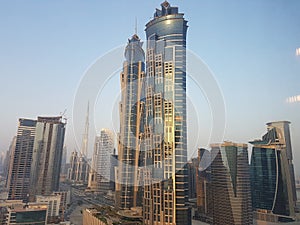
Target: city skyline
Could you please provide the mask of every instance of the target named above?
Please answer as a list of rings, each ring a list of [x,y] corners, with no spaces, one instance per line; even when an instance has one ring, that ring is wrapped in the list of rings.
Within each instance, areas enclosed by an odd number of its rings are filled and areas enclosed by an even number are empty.
[[[17,130],[17,118],[33,118],[37,115],[50,114],[55,115],[67,108],[68,123],[66,141],[69,151],[73,151],[75,140],[72,128],[72,102],[81,77],[94,60],[117,46],[125,44],[124,40],[131,37],[134,30],[134,14],[138,19],[138,35],[144,40],[143,30],[153,10],[161,1],[145,2],[143,9],[133,4],[111,2],[106,5],[98,3],[79,3],[71,5],[67,3],[44,3],[48,6],[31,2],[27,4],[14,5],[10,3],[2,3],[0,17],[5,29],[1,38],[0,69],[3,94],[0,98],[3,105],[1,124],[7,128],[0,133],[0,151],[6,151]],[[195,1],[188,4],[178,1],[169,1],[173,5],[179,6],[190,22],[189,27],[188,48],[201,57],[212,70],[223,93],[227,110],[225,140],[245,143],[256,138],[258,133],[264,134],[263,124],[270,121],[283,120],[291,120],[291,137],[294,150],[299,148],[300,120],[297,115],[300,106],[298,102],[288,103],[287,98],[300,94],[297,86],[299,82],[300,58],[294,54],[300,43],[300,32],[298,27],[300,3],[295,1],[260,2],[243,3],[223,1],[218,4],[213,2]],[[211,124],[203,120],[210,118],[204,96],[196,103],[198,95],[202,91],[190,92],[194,85],[188,80],[188,93],[197,109],[204,106],[204,116],[199,115],[202,126],[199,133],[200,139],[197,147],[207,147],[206,136]],[[92,125],[100,129],[106,127],[115,129],[116,120],[112,126],[110,111],[109,119],[99,112],[100,107],[97,103],[94,111],[96,115]],[[100,14],[101,7],[117,10],[116,5],[129,13],[124,14],[124,21],[114,18],[109,25],[100,22],[109,14],[103,10]],[[106,88],[116,96],[119,90],[118,79],[112,79]],[[94,135],[91,131],[89,153],[91,157]],[[294,151],[295,162],[299,162],[300,152]],[[35,84],[33,89],[23,93],[31,83]],[[295,164],[296,174],[299,174],[300,168]],[[14,8],[14,18],[8,13]],[[58,9],[69,6],[67,11]],[[82,133],[85,122],[82,118]],[[21,93],[25,100],[19,100]],[[114,25],[119,29],[110,29]],[[100,105],[108,104],[107,100]],[[36,9],[41,12],[32,13]],[[197,148],[190,150],[196,152]]]

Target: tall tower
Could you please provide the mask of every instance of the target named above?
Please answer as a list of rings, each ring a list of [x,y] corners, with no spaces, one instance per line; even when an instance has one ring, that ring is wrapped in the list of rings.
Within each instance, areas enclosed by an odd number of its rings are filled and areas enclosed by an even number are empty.
[[[87,158],[88,154],[88,142],[89,126],[89,104],[88,102],[87,109],[86,120],[85,124],[85,128],[82,141],[81,151],[81,155],[86,158]]]
[[[186,46],[187,22],[184,18],[184,14],[178,12],[178,7],[171,7],[169,3],[166,1],[161,4],[161,9],[157,9],[152,20],[146,24],[147,50],[147,57],[146,61],[147,65],[146,98],[146,110],[145,143],[146,165],[144,195],[144,203],[143,214],[145,224],[158,224],[187,225],[191,224],[190,208],[187,206],[188,196],[187,170],[186,166],[187,160],[187,132],[186,109]]]
[[[84,133],[82,139],[82,143],[81,147],[80,152],[74,151],[71,156],[70,161],[71,166],[68,172],[68,179],[76,183],[88,183],[88,179],[90,170],[90,166],[87,158],[88,152],[88,144],[89,124],[89,102],[87,106],[87,111],[85,125]]]
[[[97,178],[100,192],[108,192],[110,188],[111,178],[111,170],[112,156],[114,152],[114,140],[113,133],[108,129],[102,129],[100,134],[99,143],[99,147],[97,159]]]
[[[97,178],[97,165],[99,152],[100,138],[101,137],[97,136],[96,135],[94,145],[94,149],[92,158],[92,162],[89,173],[88,182],[88,189],[85,191],[89,191],[94,192],[98,191]]]
[[[143,119],[142,115],[144,110],[144,102],[143,98],[144,94],[144,75],[145,77],[144,68],[145,68],[144,61],[145,56],[142,47],[142,43],[137,35],[135,33],[128,41],[125,51],[125,61],[123,65],[123,70],[120,75],[122,95],[120,105],[120,131],[118,141],[118,145],[119,163],[117,171],[117,176],[118,178],[116,186],[116,207],[119,209],[129,209],[136,206],[141,205],[141,201],[138,200],[139,192],[139,178],[138,180],[139,167],[142,163],[143,156],[140,151],[141,135],[143,131]]]
[[[6,178],[6,182],[5,186],[8,190],[11,177],[11,173],[9,176],[9,169],[10,171],[12,164],[13,166],[13,158],[12,160],[13,155],[12,155],[15,150],[16,146],[16,142],[17,136],[14,136],[9,147],[9,149],[6,153],[6,155],[4,163],[4,175]]]
[[[196,168],[196,187],[197,209],[197,213],[196,217],[197,217],[204,222],[206,222],[210,224],[212,223],[212,198],[213,194],[211,190],[211,152],[205,149],[201,148],[199,149],[198,150],[198,155],[197,160],[198,162]]]
[[[286,121],[280,121],[267,123],[267,133],[259,140],[249,142],[254,145],[252,150],[251,165],[251,178],[252,200],[253,209],[255,210],[255,217],[260,220],[275,221],[291,221],[295,219],[296,194],[295,181],[292,150],[291,143],[289,126],[290,122]]]
[[[9,188],[8,199],[13,200],[28,200],[29,187],[30,183],[30,176],[32,156],[33,152],[34,140],[36,132],[36,120],[24,119],[19,119],[19,123],[15,145],[11,148],[11,154],[7,180],[7,187]]]
[[[34,142],[33,152],[32,159],[30,189],[31,200],[34,200],[35,195],[50,195],[53,191],[57,191],[59,187],[59,181],[63,148],[65,132],[65,125],[66,125],[61,116],[56,117],[38,117],[36,127],[36,136]]]
[[[226,224],[239,225],[252,225],[253,223],[251,200],[250,180],[247,144],[238,144],[230,142],[226,142],[222,144],[212,144],[212,154],[216,156],[211,165],[211,180],[213,207],[213,225],[222,225]]]

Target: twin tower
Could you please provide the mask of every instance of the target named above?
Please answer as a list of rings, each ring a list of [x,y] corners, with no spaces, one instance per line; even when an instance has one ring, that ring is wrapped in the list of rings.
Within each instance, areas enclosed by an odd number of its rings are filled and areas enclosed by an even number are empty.
[[[190,211],[187,205],[188,195],[188,189],[186,164],[187,160],[186,73],[186,44],[187,22],[184,18],[184,14],[178,12],[178,7],[172,7],[166,1],[161,4],[161,9],[156,9],[153,19],[146,24],[146,30],[147,45],[146,56],[139,38],[135,33],[129,41],[125,50],[125,60],[120,78],[121,82],[122,95],[120,105],[120,132],[118,140],[119,165],[117,169],[116,186],[116,207],[120,210],[126,210],[143,207],[143,220],[145,224],[168,224],[187,225],[191,224],[191,218]]]

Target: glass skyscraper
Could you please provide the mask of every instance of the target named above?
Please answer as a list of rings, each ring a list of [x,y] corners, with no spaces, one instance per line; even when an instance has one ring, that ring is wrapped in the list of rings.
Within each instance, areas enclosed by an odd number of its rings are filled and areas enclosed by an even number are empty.
[[[141,188],[139,176],[140,170],[139,168],[143,163],[144,158],[141,149],[141,140],[144,126],[143,122],[144,104],[144,86],[145,66],[144,62],[145,56],[142,47],[142,43],[137,35],[135,33],[128,41],[125,51],[125,61],[123,65],[123,70],[120,75],[122,96],[121,95],[120,110],[120,131],[118,141],[118,147],[119,163],[117,171],[116,200],[116,207],[119,209],[129,209],[137,206],[141,206],[142,202],[140,198],[141,196]]]
[[[257,219],[276,222],[279,221],[291,221],[295,219],[296,192],[295,183],[294,169],[289,127],[290,122],[284,121],[277,122],[272,122],[267,124],[267,133],[263,136],[261,140],[256,140],[249,142],[253,145],[251,161],[251,178],[252,200],[252,204],[255,211],[255,216]]]
[[[186,44],[187,22],[184,18],[184,14],[179,12],[177,7],[173,7],[166,1],[161,4],[161,9],[157,9],[154,14],[154,18],[146,24],[147,51],[146,64],[147,66],[146,75],[145,100],[146,98],[145,117],[144,148],[145,153],[144,188],[143,213],[144,224],[154,225],[157,224],[187,225],[191,224],[191,217],[189,207],[187,206],[188,194],[187,171],[186,165],[187,161],[187,132],[186,109]]]
[[[247,144],[238,144],[230,142],[226,142],[222,144],[213,144],[211,152],[215,157],[212,162],[211,167],[211,175],[212,201],[212,217],[213,221],[212,225],[249,225],[253,224],[253,220],[251,202],[250,177],[249,168]]]

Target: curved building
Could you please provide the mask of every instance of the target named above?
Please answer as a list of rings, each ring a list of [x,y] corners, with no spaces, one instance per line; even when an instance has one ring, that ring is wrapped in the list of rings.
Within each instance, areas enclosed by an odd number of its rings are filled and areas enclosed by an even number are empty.
[[[125,61],[123,65],[123,70],[120,75],[121,83],[121,89],[122,93],[120,105],[120,131],[118,141],[118,145],[119,165],[117,170],[116,193],[116,207],[119,209],[131,209],[132,207],[141,206],[141,201],[139,197],[141,194],[139,182],[139,167],[141,166],[143,159],[140,149],[141,135],[143,128],[143,119],[142,115],[144,110],[144,93],[143,81],[145,75],[144,70],[145,66],[144,61],[145,56],[142,47],[142,43],[137,35],[135,34],[128,41],[125,51]]]
[[[284,121],[280,121],[278,122],[272,122],[267,124],[267,133],[263,136],[261,140],[256,140],[249,142],[253,145],[251,161],[251,178],[252,200],[253,209],[255,210],[255,217],[260,220],[264,220],[268,221],[277,222],[291,221],[295,219],[296,193],[294,172],[292,152],[289,127],[290,122]]]
[[[184,18],[184,14],[179,12],[177,7],[173,7],[166,1],[161,4],[161,9],[156,9],[153,19],[146,24],[147,52],[147,56],[146,60],[147,66],[146,92],[145,131],[145,160],[146,166],[144,178],[145,179],[143,208],[144,224],[154,225],[157,224],[187,225],[191,224],[191,218],[190,211],[187,205],[188,195],[187,170],[186,166],[187,160],[187,132],[186,109],[186,44],[187,22]]]

